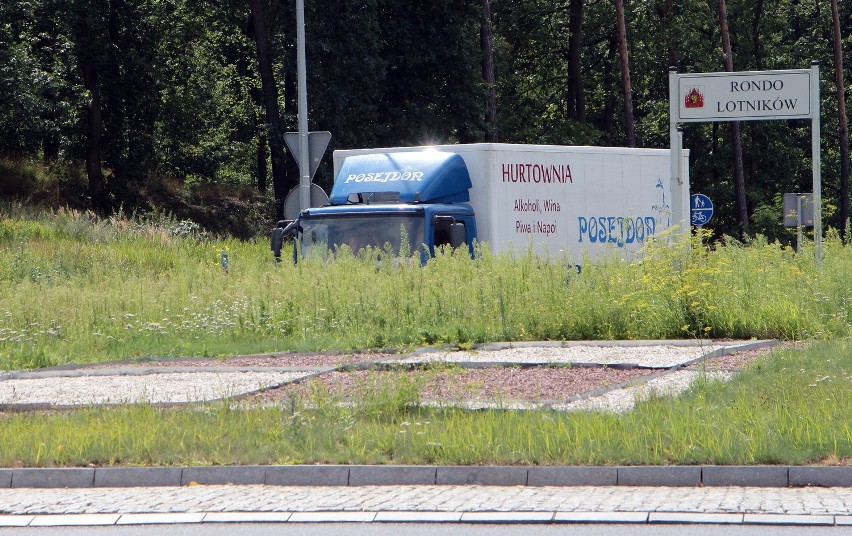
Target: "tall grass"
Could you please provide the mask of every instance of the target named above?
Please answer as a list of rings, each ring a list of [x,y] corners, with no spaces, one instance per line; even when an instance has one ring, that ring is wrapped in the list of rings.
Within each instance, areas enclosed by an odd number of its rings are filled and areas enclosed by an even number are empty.
[[[151,222],[117,216],[105,220],[71,210],[36,215],[19,206],[0,209],[0,368],[12,369],[125,358],[161,356],[208,356],[297,349],[314,350],[511,340],[629,339],[702,337],[813,338],[843,337],[852,334],[852,288],[846,275],[852,263],[852,251],[832,235],[825,240],[825,264],[816,269],[811,251],[799,254],[773,243],[718,245],[710,252],[696,239],[691,248],[654,244],[639,261],[613,259],[584,263],[581,275],[567,259],[542,260],[530,254],[494,254],[481,247],[474,262],[465,255],[441,254],[422,268],[417,262],[381,263],[344,254],[331,263],[317,259],[274,265],[265,236],[251,241],[217,239],[199,232],[191,226],[162,218]],[[229,271],[221,269],[222,251],[229,255]]]
[[[86,409],[59,413],[3,415],[0,424],[0,466],[173,465],[329,463],[471,464],[803,464],[852,458],[852,352],[848,340],[812,344],[805,350],[785,350],[757,363],[730,382],[698,381],[687,394],[676,399],[662,398],[640,402],[634,411],[623,415],[537,411],[434,409],[419,406],[419,385],[411,379],[394,384],[376,384],[373,377],[363,381],[348,406],[327,391],[318,390],[279,408],[238,409],[228,403],[192,406],[187,409],[159,409],[152,406]]]

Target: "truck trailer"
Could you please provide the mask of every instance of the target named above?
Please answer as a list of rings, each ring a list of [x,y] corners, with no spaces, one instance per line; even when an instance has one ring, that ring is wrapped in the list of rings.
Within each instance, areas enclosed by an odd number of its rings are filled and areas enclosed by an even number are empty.
[[[357,252],[367,246],[380,249],[392,248],[397,255],[405,243],[419,252],[424,263],[442,246],[473,248],[474,241],[487,243],[493,252],[528,252],[551,258],[567,256],[577,266],[586,255],[591,259],[614,253],[627,257],[637,252],[652,238],[673,225],[669,150],[604,147],[483,143],[468,144],[347,150],[338,150],[333,153],[335,180],[327,206],[305,209],[289,227],[299,245],[293,255],[328,254],[345,245]],[[682,206],[688,206],[688,151],[683,153]]]

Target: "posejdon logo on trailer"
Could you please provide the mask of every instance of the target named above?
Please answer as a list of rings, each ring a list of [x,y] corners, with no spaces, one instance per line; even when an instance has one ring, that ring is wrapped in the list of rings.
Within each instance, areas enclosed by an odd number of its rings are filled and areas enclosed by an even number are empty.
[[[690,198],[690,203],[691,223],[695,226],[702,226],[706,224],[711,220],[714,210],[712,201],[705,194],[693,194]]]
[[[687,108],[703,108],[704,104],[704,90],[703,86],[696,86],[690,88],[686,93],[684,100],[684,106]]]

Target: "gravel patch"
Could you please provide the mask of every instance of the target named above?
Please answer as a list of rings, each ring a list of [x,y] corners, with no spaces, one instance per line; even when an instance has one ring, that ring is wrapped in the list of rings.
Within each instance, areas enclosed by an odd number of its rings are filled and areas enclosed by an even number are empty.
[[[746,367],[756,360],[771,354],[773,352],[802,346],[801,342],[786,341],[778,344],[772,347],[764,347],[753,349],[738,350],[728,354],[711,357],[691,365],[685,368],[713,371],[718,370],[738,370]]]
[[[420,391],[421,399],[474,407],[489,407],[497,402],[504,408],[508,402],[529,405],[566,401],[552,407],[568,410],[588,409],[610,411],[626,411],[640,398],[655,393],[665,395],[683,391],[699,375],[734,371],[771,352],[773,348],[735,351],[747,341],[716,341],[710,345],[638,344],[573,343],[565,346],[527,346],[477,351],[425,351],[403,358],[391,353],[323,354],[267,354],[219,359],[168,359],[91,365],[68,372],[54,369],[40,378],[27,377],[0,381],[0,404],[19,405],[31,404],[63,406],[130,403],[181,403],[212,400],[249,394],[248,403],[280,404],[295,393],[306,395],[316,385],[344,397],[356,398],[386,382],[409,382]],[[491,368],[443,368],[404,370],[329,372],[301,384],[282,384],[309,377],[312,373],[275,370],[286,367],[336,367],[340,365],[380,361],[389,364],[412,363],[468,363],[474,366],[494,364]],[[661,378],[656,367],[668,368],[687,364],[721,347],[733,352],[729,355],[712,357]],[[584,395],[606,392],[601,396],[568,402]],[[573,363],[609,365],[588,367],[569,366]],[[610,368],[631,363],[641,368]],[[505,367],[513,363],[525,363],[525,367]],[[133,369],[122,374],[117,368]],[[46,377],[51,374],[65,377]]]
[[[695,370],[682,370],[651,379],[645,383],[611,391],[602,395],[564,404],[553,404],[553,409],[565,411],[600,411],[616,413],[624,413],[634,408],[636,403],[654,397],[675,396],[684,392],[697,380],[702,377],[703,372]],[[720,372],[707,373],[707,380],[729,380],[733,373],[718,371]]]
[[[590,344],[561,347],[517,347],[487,351],[445,351],[427,352],[388,361],[399,363],[501,363],[546,364],[597,364],[602,365],[633,364],[640,367],[665,369],[690,362],[717,350],[735,347],[727,344],[717,344],[689,346],[672,345],[612,346],[603,346]]]
[[[221,358],[188,358],[166,359],[151,359],[103,363],[93,363],[74,367],[75,370],[129,368],[131,367],[148,368],[185,368],[192,367],[201,369],[206,368],[228,367],[237,368],[254,368],[313,367],[334,368],[340,366],[359,363],[390,360],[397,354],[387,353],[324,354],[318,353],[288,353],[286,354],[267,354]]]
[[[528,347],[479,352],[428,352],[409,359],[393,362],[465,362],[496,363],[505,362],[544,363],[538,366],[485,368],[439,371],[370,371],[332,372],[299,384],[288,385],[257,394],[254,400],[267,404],[279,404],[295,394],[309,398],[311,390],[320,387],[337,396],[355,397],[382,382],[414,381],[423,383],[420,394],[424,404],[442,406],[454,405],[474,409],[496,408],[511,409],[526,409],[545,406],[564,411],[601,411],[621,413],[631,410],[638,401],[654,396],[673,396],[684,392],[699,378],[727,380],[738,370],[773,351],[772,347],[735,351],[740,344],[733,343],[699,347],[656,345],[636,347],[607,347],[594,345],[564,348]],[[551,359],[581,355],[582,363],[624,364],[623,358],[629,357],[650,368],[616,369],[605,366],[595,367],[557,366],[563,362]],[[720,348],[733,349],[731,354],[716,356],[665,374],[649,369],[655,364],[682,365]],[[580,400],[558,403],[584,395],[590,395]],[[422,359],[435,356],[438,360]],[[667,353],[662,358],[656,352]],[[477,360],[465,361],[469,356]]]
[[[159,374],[147,376],[99,376],[95,381],[90,377],[71,377],[36,379],[14,379],[0,382],[0,404],[49,404],[61,406],[134,403],[180,403],[206,401],[237,396],[278,385],[305,376],[298,373],[258,373],[254,372],[228,373],[199,372],[192,373]]]
[[[650,379],[646,382],[615,389],[599,395],[564,403],[548,401],[519,399],[509,400],[466,399],[458,401],[444,400],[428,400],[423,404],[436,407],[460,406],[470,410],[491,409],[502,409],[527,410],[545,408],[561,411],[582,411],[616,413],[625,413],[633,409],[637,403],[653,397],[675,396],[684,392],[705,373],[692,370],[682,370],[663,375],[648,375]],[[728,380],[734,373],[720,371],[707,374],[706,379]]]

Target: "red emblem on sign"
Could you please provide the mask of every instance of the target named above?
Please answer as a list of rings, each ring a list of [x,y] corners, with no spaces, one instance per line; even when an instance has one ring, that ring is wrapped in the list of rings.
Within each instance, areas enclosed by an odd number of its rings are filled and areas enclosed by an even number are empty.
[[[693,87],[686,93],[685,100],[685,108],[703,108],[704,104],[704,96],[701,90],[704,88]]]

